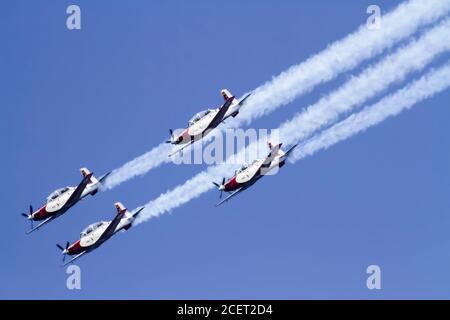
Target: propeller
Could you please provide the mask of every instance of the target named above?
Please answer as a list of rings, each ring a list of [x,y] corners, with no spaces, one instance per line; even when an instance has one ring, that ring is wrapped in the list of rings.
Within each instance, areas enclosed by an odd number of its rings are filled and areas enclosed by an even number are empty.
[[[69,245],[70,247],[70,242],[68,241],[65,248],[59,244],[56,244],[57,247],[62,251],[63,257],[63,262],[65,262],[66,254],[67,256]]]
[[[31,204],[29,207],[29,214],[23,213],[21,213],[21,215],[29,220],[30,220],[31,226],[31,230],[33,227],[33,221],[32,217],[33,213],[33,208]]]
[[[172,143],[173,141],[173,130],[171,129],[169,129],[171,139],[169,140],[164,141],[167,143]]]
[[[225,186],[224,186],[226,179],[224,176],[221,184],[214,182],[212,183],[219,188],[220,192],[220,199],[222,199],[222,197]]]

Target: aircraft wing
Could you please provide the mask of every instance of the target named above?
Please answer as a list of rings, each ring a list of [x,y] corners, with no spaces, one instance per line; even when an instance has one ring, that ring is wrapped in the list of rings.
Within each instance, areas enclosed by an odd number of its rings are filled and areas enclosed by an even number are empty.
[[[169,157],[170,157],[178,153],[179,152],[180,152],[194,143],[195,142],[191,140],[187,145],[185,145],[182,147],[178,149],[170,154],[169,153]]]
[[[88,185],[93,174],[92,173],[88,173],[90,174],[86,175],[77,187],[68,200],[66,204],[70,207],[78,201],[79,201],[81,196],[87,185]]]
[[[48,218],[43,221],[38,225],[27,232],[25,233],[28,234],[29,234],[40,228],[44,225],[46,224],[55,218],[57,216],[52,216]]]
[[[223,121],[224,117],[232,103],[234,99],[234,96],[233,96],[229,98],[228,98],[222,107],[220,107],[220,109],[216,115],[214,117],[208,126],[205,131],[209,129],[212,129],[216,127]]]
[[[63,267],[74,262],[76,260],[88,252],[89,251],[83,251],[83,252],[77,255],[71,259],[67,262],[62,265],[62,267]]]
[[[222,200],[214,206],[216,206],[217,207],[224,203],[225,202],[226,202],[246,189],[247,188],[243,187],[235,191],[231,194],[226,197],[226,198]]]
[[[109,225],[97,241],[99,243],[101,243],[106,240],[113,235],[116,229],[116,228],[120,222],[127,210],[128,209],[118,209],[118,212],[115,218],[111,221]]]

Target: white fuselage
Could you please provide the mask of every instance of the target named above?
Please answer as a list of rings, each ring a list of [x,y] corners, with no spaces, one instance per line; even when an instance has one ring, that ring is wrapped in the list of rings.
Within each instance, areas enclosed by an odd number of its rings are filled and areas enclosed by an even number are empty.
[[[88,234],[84,236],[80,239],[80,246],[86,248],[87,248],[96,244],[107,228],[110,225],[111,221],[105,223],[99,227]],[[119,223],[114,231],[112,235],[114,235],[125,228],[129,226],[130,226],[133,221],[133,218],[131,217],[124,216]]]
[[[208,127],[214,118],[215,116],[219,111],[219,109],[216,109],[210,112],[202,118],[191,125],[188,129],[188,134],[191,136],[195,136],[202,135],[204,132]]]
[[[240,172],[236,175],[236,182],[240,184],[244,184],[248,182],[253,179],[257,175],[261,173],[258,171],[261,166],[261,163],[266,159],[257,159],[248,167],[244,170]],[[274,168],[278,168],[285,160],[285,153],[280,149],[277,156],[275,157],[267,168],[263,168],[260,170],[265,170],[261,174],[263,175],[268,172],[273,170]]]
[[[60,210],[65,206],[72,195],[75,192],[76,188],[74,187],[69,187],[69,190],[60,195],[54,199],[50,199],[46,204],[45,208],[46,212],[51,213],[52,213],[56,212]],[[95,183],[88,184],[81,194],[80,199],[81,200],[90,194],[91,194],[97,191],[99,187],[99,182]]]
[[[210,125],[214,118],[220,110],[220,108],[216,108],[207,114],[205,116],[188,127],[187,132],[190,136],[194,136],[204,135],[205,131]],[[234,99],[229,108],[225,114],[223,120],[239,112],[240,106],[237,99]]]

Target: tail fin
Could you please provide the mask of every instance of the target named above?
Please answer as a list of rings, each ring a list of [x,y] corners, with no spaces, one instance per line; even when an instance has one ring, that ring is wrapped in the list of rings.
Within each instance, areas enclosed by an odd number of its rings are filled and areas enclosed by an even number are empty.
[[[230,92],[230,91],[226,89],[222,89],[221,92],[222,95],[225,101],[229,100],[228,99],[233,97],[233,96]],[[235,97],[232,102],[233,105],[238,102],[237,101]]]
[[[268,145],[269,149],[272,153],[272,150],[274,150],[274,148],[277,148],[279,150],[276,150],[276,154],[273,156],[283,156],[284,154],[283,150],[281,148],[282,143],[274,146],[269,140]]]
[[[126,210],[126,208],[121,202],[117,202],[116,204],[115,202],[115,206],[118,213],[124,210]]]
[[[124,213],[126,218],[132,217],[131,213],[127,210],[127,209],[121,202],[117,202],[116,204],[115,202],[116,211],[117,209],[117,214]]]
[[[85,177],[90,174],[91,174],[90,170],[86,168],[81,168],[80,171],[83,176],[84,177]],[[93,184],[98,183],[98,182],[97,178],[93,175],[92,176],[90,179],[89,184]]]

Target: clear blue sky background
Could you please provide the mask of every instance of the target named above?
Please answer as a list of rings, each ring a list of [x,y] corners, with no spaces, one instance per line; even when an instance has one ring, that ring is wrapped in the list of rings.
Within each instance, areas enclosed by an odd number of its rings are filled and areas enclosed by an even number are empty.
[[[79,204],[67,214],[30,236],[25,235],[29,223],[19,215],[32,203],[36,208],[50,192],[61,186],[77,184],[80,180],[79,167],[86,166],[100,175],[143,153],[167,138],[169,128],[181,127],[195,111],[221,103],[219,90],[227,86],[236,96],[253,89],[290,66],[300,62],[351,32],[367,19],[366,7],[375,2],[386,12],[400,1],[143,1],[42,1],[4,1],[0,13],[0,29],[2,48],[0,56],[1,118],[0,136],[3,153],[0,161],[3,174],[1,193],[2,211],[0,281],[0,298],[150,298],[370,298],[450,298],[450,207],[449,90],[407,112],[347,141],[296,164],[286,166],[279,175],[262,180],[250,190],[220,208],[214,208],[219,193],[210,192],[165,216],[152,220],[114,238],[95,252],[79,260],[82,273],[82,291],[67,291],[65,269],[60,268],[61,255],[55,244],[75,240],[87,224],[114,216],[113,202],[120,201],[134,209],[206,168],[199,165],[181,166],[167,165]],[[255,123],[255,128],[273,128],[342,83],[360,68],[338,78]],[[66,8],[71,2],[80,5],[82,12],[82,31],[66,30]],[[366,267],[377,263],[382,269],[382,290],[369,291],[366,287]]]

